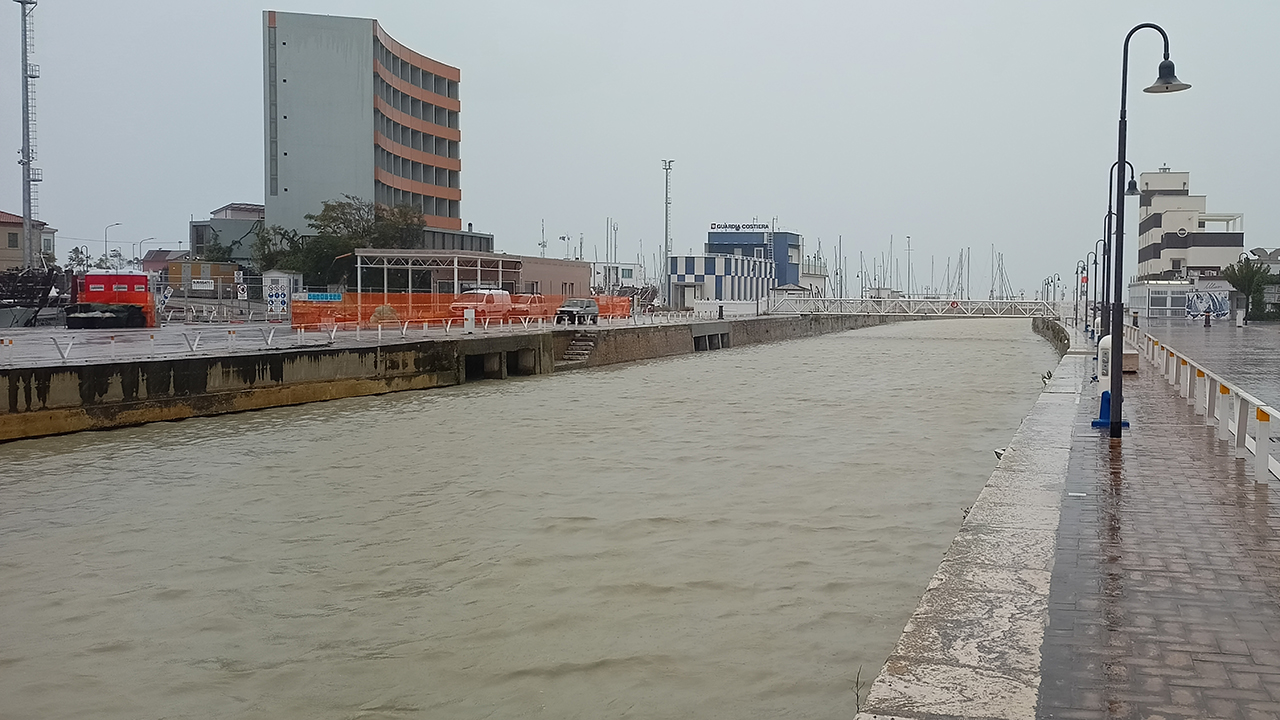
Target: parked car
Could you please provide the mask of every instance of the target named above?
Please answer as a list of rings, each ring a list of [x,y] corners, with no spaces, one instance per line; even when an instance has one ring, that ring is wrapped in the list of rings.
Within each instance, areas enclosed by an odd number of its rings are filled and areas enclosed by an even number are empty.
[[[595,300],[590,298],[571,298],[566,300],[556,312],[556,323],[575,324],[585,324],[589,321],[594,324],[598,324],[599,314],[599,309]]]
[[[510,294],[507,290],[493,289],[477,289],[467,291],[457,296],[450,307],[452,315],[457,318],[462,318],[466,309],[474,309],[476,318],[498,318],[505,317],[511,310],[513,305]]]
[[[551,318],[554,314],[554,306],[541,294],[514,295],[509,315],[513,317],[544,318]]]

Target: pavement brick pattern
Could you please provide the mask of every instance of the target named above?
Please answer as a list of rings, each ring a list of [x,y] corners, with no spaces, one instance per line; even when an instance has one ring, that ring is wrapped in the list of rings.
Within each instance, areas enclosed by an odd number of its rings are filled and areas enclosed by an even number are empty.
[[[1229,448],[1146,364],[1138,377],[1126,376],[1125,416],[1135,421],[1118,448],[1088,425],[1097,408],[1096,396],[1083,395],[1073,440],[1049,596],[1049,622],[1042,649],[1042,676],[1037,718],[1167,720],[1178,718],[1223,718],[1255,720],[1280,718],[1280,602],[1280,511],[1270,502],[1270,486],[1253,482],[1247,461],[1234,459]]]

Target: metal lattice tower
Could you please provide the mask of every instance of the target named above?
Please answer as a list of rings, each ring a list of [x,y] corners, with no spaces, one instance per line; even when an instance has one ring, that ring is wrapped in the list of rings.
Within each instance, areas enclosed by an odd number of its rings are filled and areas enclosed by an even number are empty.
[[[22,35],[21,62],[23,105],[23,140],[20,163],[23,169],[23,266],[29,268],[43,263],[40,238],[35,230],[35,220],[38,214],[37,198],[35,184],[42,180],[42,171],[32,165],[36,159],[36,109],[34,79],[39,78],[39,66],[31,62],[34,51],[33,13],[38,0],[13,0],[20,5]]]

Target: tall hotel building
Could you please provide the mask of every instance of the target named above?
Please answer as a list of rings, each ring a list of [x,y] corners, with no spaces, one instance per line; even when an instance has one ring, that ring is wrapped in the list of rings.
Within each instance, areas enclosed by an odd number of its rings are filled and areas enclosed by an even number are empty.
[[[390,206],[405,205],[420,208],[428,227],[445,231],[460,231],[459,70],[425,57],[392,39],[375,20],[268,11],[264,12],[265,223],[311,234],[305,215],[320,212],[323,201],[352,196]],[[432,234],[462,241],[471,233],[444,232]],[[443,242],[459,249],[492,249],[464,247],[467,243]]]

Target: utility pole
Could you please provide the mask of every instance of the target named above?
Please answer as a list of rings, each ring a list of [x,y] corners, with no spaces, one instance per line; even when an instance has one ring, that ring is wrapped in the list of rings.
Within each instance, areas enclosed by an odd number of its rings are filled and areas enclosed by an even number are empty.
[[[670,275],[670,259],[672,250],[670,229],[671,221],[671,171],[674,160],[665,158],[662,162],[665,175],[665,218],[664,241],[665,255],[661,275],[664,279],[663,285],[665,302],[670,308],[672,301]]]
[[[32,166],[36,156],[33,134],[35,126],[34,88],[31,81],[39,76],[39,67],[29,61],[34,45],[34,31],[30,24],[37,0],[13,0],[20,5],[22,39],[21,52],[23,133],[20,163],[22,167],[23,237],[22,247],[24,268],[34,268],[41,244],[34,236],[34,224],[35,211],[33,183],[42,181],[42,172]]]

